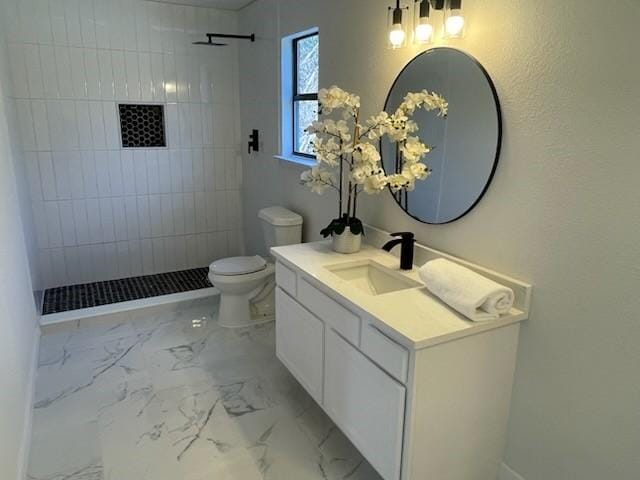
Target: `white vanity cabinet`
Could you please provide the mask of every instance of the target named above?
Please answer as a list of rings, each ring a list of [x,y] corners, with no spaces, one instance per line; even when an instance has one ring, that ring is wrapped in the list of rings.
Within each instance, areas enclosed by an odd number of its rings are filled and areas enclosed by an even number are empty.
[[[323,395],[324,323],[317,318],[292,299],[282,290],[278,288],[276,294],[276,304],[279,320],[276,324],[276,355],[318,403],[322,403]]]
[[[313,306],[320,316],[315,315],[278,286],[276,293],[276,352],[278,357],[315,400],[344,432],[378,472],[386,479],[400,479],[406,388],[377,365],[331,326],[343,321],[341,330],[352,333],[356,331],[355,342],[359,341],[360,319],[308,283],[304,278],[298,277],[298,289],[304,302]],[[324,307],[327,313],[323,314],[318,306]]]
[[[385,479],[398,479],[400,474],[406,388],[384,372],[353,346],[341,337],[332,329],[328,329],[325,338],[325,386],[324,407],[329,415],[351,440],[364,456]]]
[[[324,267],[333,263],[368,258],[390,266],[397,265],[397,259],[369,246],[347,259],[320,243],[279,247],[272,250],[278,261],[276,272],[276,355],[385,480],[495,480],[502,457],[514,371],[520,320],[526,318],[531,287],[510,279],[519,303],[511,316],[483,324],[468,322],[421,288],[371,297],[337,279]]]

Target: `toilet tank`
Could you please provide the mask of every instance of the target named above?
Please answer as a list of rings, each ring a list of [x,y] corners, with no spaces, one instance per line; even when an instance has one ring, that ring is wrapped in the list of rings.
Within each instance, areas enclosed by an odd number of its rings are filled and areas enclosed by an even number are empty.
[[[263,233],[267,252],[272,247],[301,243],[302,235],[302,226],[303,220],[301,216],[283,207],[275,206],[266,208],[260,210],[258,216],[262,223]]]

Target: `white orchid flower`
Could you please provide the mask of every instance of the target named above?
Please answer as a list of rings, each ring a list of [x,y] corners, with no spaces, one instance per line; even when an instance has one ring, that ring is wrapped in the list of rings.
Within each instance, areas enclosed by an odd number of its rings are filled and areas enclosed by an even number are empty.
[[[411,114],[422,104],[423,100],[423,93],[408,93],[404,99],[403,106],[403,110]]]
[[[380,114],[373,116],[366,120],[365,126],[360,128],[365,130],[365,134],[368,139],[372,140],[376,140],[380,138],[386,134],[390,126],[390,118],[387,112],[381,112]]]
[[[370,176],[366,178],[363,184],[364,191],[369,194],[376,194],[380,192],[385,188],[388,183],[388,179],[385,175],[381,173],[377,173]]]
[[[383,111],[358,124],[360,98],[336,86],[318,91],[321,118],[310,125],[306,131],[316,136],[313,142],[318,164],[313,168],[301,175],[301,182],[320,195],[328,188],[340,189],[342,182],[349,184],[349,193],[363,191],[370,194],[378,193],[388,186],[395,192],[402,190],[412,191],[418,180],[424,180],[432,172],[421,160],[431,149],[420,140],[416,133],[419,126],[411,117],[417,109],[437,110],[440,117],[447,114],[448,105],[444,98],[434,92],[409,92],[393,115]],[[392,142],[397,143],[402,156],[402,171],[386,176],[382,168],[381,158],[377,141],[386,136]],[[338,179],[331,173],[337,173],[339,166],[342,177]],[[330,117],[333,110],[341,110],[337,115]],[[347,212],[354,217],[356,212]]]
[[[400,190],[406,185],[407,181],[402,175],[398,174],[394,174],[389,176],[388,177],[388,183],[390,187],[393,192],[396,192]]]
[[[363,167],[357,167],[353,169],[351,173],[351,177],[354,182],[358,184],[362,184],[366,179],[369,174],[368,169],[367,169]]]
[[[369,164],[377,164],[381,161],[381,157],[376,147],[371,144],[367,143],[360,143],[353,149],[353,158],[356,164],[360,164],[364,163]]]
[[[301,182],[309,187],[314,193],[323,194],[326,189],[334,186],[334,179],[331,173],[322,170],[317,166],[302,173],[300,178]]]
[[[416,93],[409,93],[405,96],[404,100],[398,109],[412,115],[417,108],[423,108],[428,111],[438,109],[438,116],[446,116],[448,108],[448,104],[443,97],[434,92],[430,93],[426,90]]]
[[[411,162],[419,161],[425,155],[430,151],[429,147],[422,143],[418,137],[408,137],[404,144],[400,148],[404,159]]]
[[[353,111],[357,110],[360,106],[360,98],[356,95],[351,94],[343,90],[336,86],[333,86],[328,89],[321,89],[318,93],[318,100],[322,108],[322,112],[329,115],[334,109],[343,108]]]
[[[311,134],[324,132],[324,126],[323,122],[317,121],[315,121],[305,129],[308,133],[312,133]]]
[[[331,137],[327,140],[320,137],[316,137],[313,143],[314,149],[316,153],[317,161],[320,163],[324,163],[330,166],[338,165],[339,161],[339,157],[341,153],[340,146],[335,138]]]
[[[429,176],[431,172],[427,166],[424,163],[418,162],[407,166],[407,169],[414,178],[420,180],[424,180]]]

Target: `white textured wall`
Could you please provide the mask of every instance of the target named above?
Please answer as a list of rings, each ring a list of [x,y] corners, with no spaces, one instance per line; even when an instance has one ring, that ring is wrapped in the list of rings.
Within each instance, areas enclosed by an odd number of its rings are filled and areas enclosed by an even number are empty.
[[[640,285],[639,162],[640,65],[637,60],[637,23],[640,19],[640,3],[634,0],[619,0],[606,6],[594,1],[530,1],[466,0],[468,28],[465,40],[448,42],[476,56],[495,80],[504,113],[504,148],[493,184],[474,212],[452,225],[434,226],[419,224],[402,213],[387,192],[375,198],[362,198],[362,219],[390,231],[411,230],[424,243],[535,284],[531,319],[522,326],[505,461],[527,480],[567,480],[636,479],[640,468],[640,384],[637,371],[640,364],[640,297],[637,291]],[[298,185],[299,168],[285,165],[269,157],[277,151],[277,93],[277,48],[279,37],[314,26],[320,27],[321,85],[337,84],[360,94],[366,114],[382,108],[388,89],[399,70],[418,50],[387,51],[384,30],[387,0],[259,0],[240,12],[240,29],[257,31],[259,41],[241,50],[242,98],[260,93],[260,101],[242,107],[242,135],[259,125],[265,141],[265,151],[243,159],[248,174],[245,215],[250,247],[256,248],[256,208],[279,202],[305,215],[305,238],[313,240],[335,211],[333,197],[317,197]]]
[[[214,259],[242,251],[239,138],[237,47],[215,48],[191,46],[192,41],[205,39],[204,32],[215,30],[236,31],[235,12],[132,0],[61,0],[41,1],[9,0],[3,14],[9,20],[9,50],[17,109],[36,226],[40,266],[45,287],[132,276],[208,265]],[[120,149],[117,102],[153,102],[166,104],[168,149]]]
[[[31,269],[30,255],[35,257],[35,248],[28,193],[22,169],[22,153],[16,140],[16,129],[10,126],[16,122],[10,95],[11,91],[6,45],[4,39],[0,34],[0,477],[9,480],[22,480],[24,473],[23,469],[28,447],[34,367],[38,329],[38,317],[35,306],[31,276],[37,277],[37,268]],[[5,26],[0,16],[0,30]]]

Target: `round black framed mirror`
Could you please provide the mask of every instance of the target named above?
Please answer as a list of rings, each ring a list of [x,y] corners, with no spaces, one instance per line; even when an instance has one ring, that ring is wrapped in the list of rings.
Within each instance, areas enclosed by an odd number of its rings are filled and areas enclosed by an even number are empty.
[[[475,58],[459,50],[446,47],[438,47],[423,52],[410,61],[397,76],[387,96],[384,109],[388,113],[394,113],[408,92],[419,92],[425,89],[442,95],[448,103],[448,115],[444,119],[424,110],[416,111],[412,118],[419,126],[417,136],[433,150],[422,160],[431,169],[431,175],[422,181],[417,181],[414,191],[392,193],[399,206],[409,215],[422,222],[432,224],[445,224],[460,219],[474,208],[487,190],[495,172],[500,154],[502,133],[502,118],[498,96],[494,85],[486,70]],[[402,160],[398,155],[395,144],[384,138],[381,144],[382,163],[386,173],[390,174],[401,170]]]

